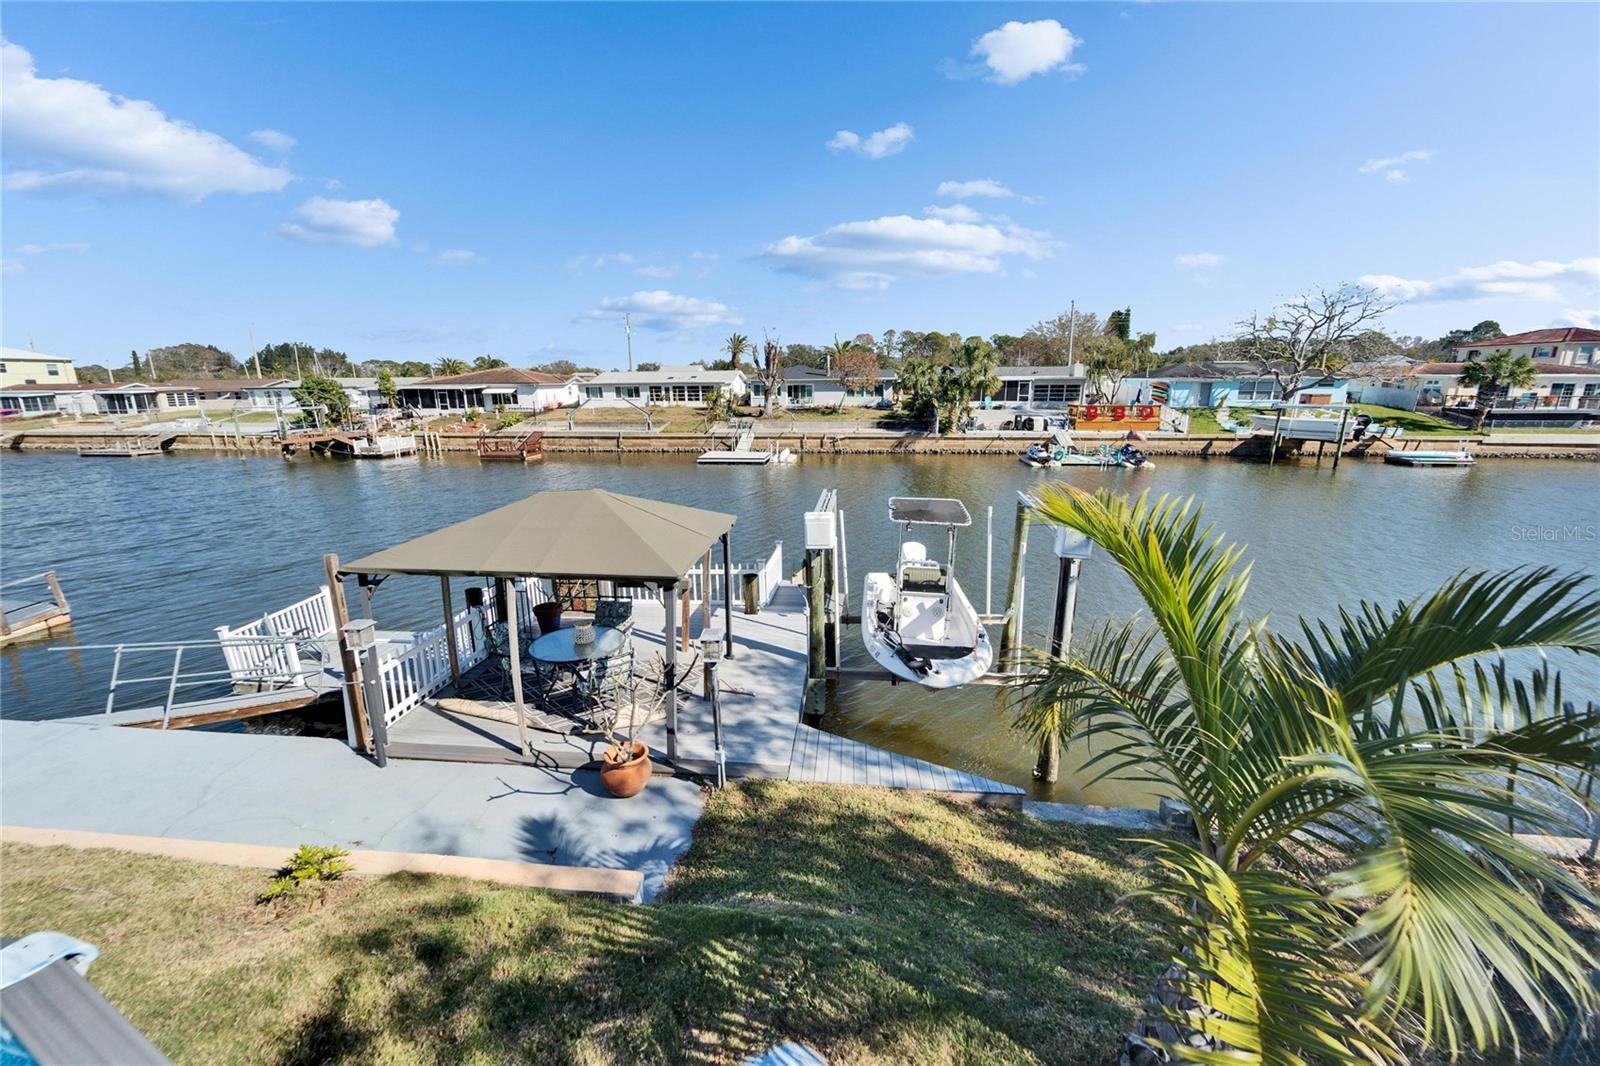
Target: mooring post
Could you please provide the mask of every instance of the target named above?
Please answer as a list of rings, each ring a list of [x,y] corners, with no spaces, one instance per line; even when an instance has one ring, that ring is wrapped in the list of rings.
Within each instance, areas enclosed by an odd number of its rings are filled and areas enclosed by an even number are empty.
[[[455,628],[454,624],[449,576],[441,574],[440,579],[444,616],[444,624],[452,682],[456,686],[460,686],[461,674]]]
[[[826,666],[825,643],[825,626],[824,567],[823,551],[808,548],[805,559],[805,573],[808,602],[808,679],[819,680],[824,677]]]
[[[1349,408],[1348,404],[1342,410],[1335,454],[1333,461],[1333,469],[1337,470],[1346,442],[1346,429],[1349,416]]]
[[[675,630],[674,602],[678,597],[679,584],[675,582],[665,587],[663,601],[665,609],[664,636],[664,654],[662,683],[666,690],[666,711],[667,759],[671,762],[677,761],[677,642]]]
[[[1276,455],[1281,439],[1281,425],[1284,409],[1281,405],[1277,408],[1269,454],[1269,467],[1274,465]]]
[[[324,558],[334,630],[337,635],[343,675],[342,682],[350,708],[355,729],[355,745],[361,751],[373,751],[372,734],[363,691],[357,680],[359,676],[357,657],[345,629],[350,620],[342,581],[339,572],[339,560],[337,554],[327,553]]]
[[[1014,525],[1014,536],[1007,602],[1008,615],[1004,626],[999,654],[1003,669],[1014,672],[1021,667],[1022,616],[1024,608],[1027,538],[1031,517],[1031,511],[1027,499],[1019,494]]]

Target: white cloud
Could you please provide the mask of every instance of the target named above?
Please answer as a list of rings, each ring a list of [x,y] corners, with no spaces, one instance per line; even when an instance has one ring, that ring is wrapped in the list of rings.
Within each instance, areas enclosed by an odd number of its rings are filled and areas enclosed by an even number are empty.
[[[25,268],[23,263],[19,260],[9,259],[4,259],[0,261],[0,275],[8,276],[18,274],[23,272]]]
[[[434,265],[447,266],[455,266],[468,265],[484,261],[483,257],[477,253],[466,249],[448,249],[440,252],[433,259]]]
[[[368,247],[392,243],[396,240],[395,226],[400,213],[382,199],[340,200],[313,196],[295,210],[295,220],[280,227],[279,233],[291,239],[308,243],[337,243]]]
[[[1179,254],[1173,258],[1174,264],[1180,268],[1198,270],[1210,269],[1220,265],[1224,261],[1224,257],[1217,253],[1205,252]]]
[[[888,128],[862,136],[848,130],[839,130],[827,143],[827,147],[834,152],[849,151],[873,159],[879,159],[902,152],[914,138],[914,128],[904,122],[900,122]]]
[[[1008,257],[1018,256],[1038,261],[1054,253],[1049,234],[1012,225],[980,224],[898,215],[836,225],[814,236],[789,236],[767,247],[763,257],[787,272],[828,279],[846,288],[882,288],[901,276],[999,272]]]
[[[1405,167],[1411,163],[1431,161],[1434,154],[1431,149],[1418,149],[1406,151],[1392,157],[1368,159],[1358,170],[1363,174],[1382,173],[1385,181],[1396,184],[1403,183],[1409,180],[1409,174]]]
[[[663,279],[675,276],[678,268],[670,265],[645,265],[637,268],[636,273],[640,276]]]
[[[220,136],[166,115],[151,102],[118,97],[96,84],[78,79],[39,77],[32,56],[18,44],[0,41],[0,123],[5,127],[6,153],[13,160],[27,160],[27,167],[6,172],[3,186],[14,191],[73,189],[156,192],[197,201],[217,192],[251,193],[282,190],[294,177],[287,168],[268,166]]]
[[[988,80],[1003,85],[1016,84],[1034,75],[1058,69],[1072,71],[1082,69],[1070,63],[1072,51],[1083,42],[1053,18],[1024,23],[1011,21],[981,36],[972,46],[970,54],[980,59],[989,71]]]
[[[1418,279],[1376,274],[1362,276],[1359,283],[1375,288],[1386,297],[1413,302],[1459,301],[1492,298],[1554,304],[1568,301],[1581,292],[1583,299],[1596,299],[1600,289],[1600,256],[1563,261],[1544,260],[1527,262],[1504,260],[1481,266],[1461,268],[1441,278]]]
[[[1018,195],[1000,182],[988,178],[966,181],[944,181],[937,187],[935,195],[942,198],[1010,198]]]
[[[665,290],[635,291],[627,297],[609,297],[601,300],[598,306],[585,314],[586,319],[618,320],[625,314],[630,314],[634,323],[643,328],[666,331],[716,325],[736,324],[741,321],[732,307],[719,302],[672,293]]]
[[[963,222],[974,223],[982,221],[984,216],[969,205],[962,203],[941,206],[937,205],[924,207],[924,215],[950,222]]]
[[[298,143],[296,138],[279,130],[268,128],[254,130],[249,136],[252,140],[270,150],[282,153],[287,153]]]
[[[1594,309],[1564,309],[1561,314],[1569,324],[1577,327],[1594,329],[1600,327],[1600,308]]]
[[[27,256],[33,256],[58,252],[79,253],[88,251],[90,246],[87,242],[75,242],[33,243],[20,245],[15,249],[18,253]]]

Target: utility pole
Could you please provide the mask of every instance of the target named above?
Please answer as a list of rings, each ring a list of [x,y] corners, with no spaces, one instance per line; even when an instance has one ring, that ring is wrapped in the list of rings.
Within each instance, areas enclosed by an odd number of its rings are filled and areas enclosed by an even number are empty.
[[[633,371],[633,359],[631,347],[631,317],[630,313],[625,312],[625,330],[627,341],[627,362],[629,371]]]
[[[247,326],[256,379],[261,379],[262,374],[257,350],[253,335],[253,323]]]
[[[295,358],[296,378],[297,382],[303,382],[300,357],[299,346],[297,343],[292,345]]]
[[[1074,354],[1075,328],[1075,321],[1076,317],[1075,308],[1075,300],[1069,302],[1069,343],[1068,362],[1069,370],[1075,361]]]

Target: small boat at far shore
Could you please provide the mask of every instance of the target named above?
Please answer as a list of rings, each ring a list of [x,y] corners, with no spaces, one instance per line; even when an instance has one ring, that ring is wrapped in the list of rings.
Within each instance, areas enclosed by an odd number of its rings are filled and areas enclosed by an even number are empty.
[[[1124,467],[1141,468],[1153,465],[1144,453],[1127,442],[1118,449],[1109,444],[1101,444],[1094,452],[1084,452],[1077,449],[1066,430],[1057,429],[1052,432],[1050,441],[1032,444],[1018,460],[1025,465],[1036,468],[1056,468],[1068,466]]]
[[[1475,457],[1466,451],[1437,451],[1415,450],[1411,451],[1391,451],[1384,456],[1384,461],[1391,464],[1418,467],[1449,467],[1472,466],[1476,463]]]

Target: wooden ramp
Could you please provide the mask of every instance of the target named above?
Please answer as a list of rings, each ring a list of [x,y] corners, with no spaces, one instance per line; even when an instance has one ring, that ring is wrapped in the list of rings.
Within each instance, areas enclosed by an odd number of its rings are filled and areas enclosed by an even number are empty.
[[[190,728],[302,708],[318,701],[327,692],[308,686],[296,686],[275,690],[245,693],[172,704],[170,710],[164,706],[145,707],[65,718],[60,721],[78,724],[143,728]]]

